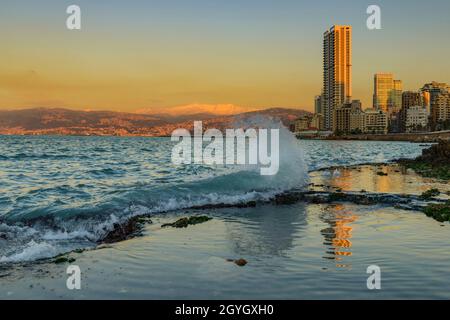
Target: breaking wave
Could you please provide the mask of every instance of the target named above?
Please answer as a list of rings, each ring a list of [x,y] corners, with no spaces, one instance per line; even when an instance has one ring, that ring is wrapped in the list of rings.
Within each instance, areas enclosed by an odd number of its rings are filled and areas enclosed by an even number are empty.
[[[152,160],[140,157],[143,151],[143,139],[130,140],[126,142],[136,145],[113,149],[102,140],[93,141],[85,150],[69,150],[72,145],[80,149],[80,140],[66,139],[67,148],[63,154],[56,154],[50,157],[52,146],[48,144],[43,153],[47,156],[40,160],[41,175],[30,177],[27,172],[21,173],[23,181],[31,185],[28,189],[17,191],[14,199],[14,189],[10,189],[13,197],[0,199],[0,207],[8,212],[0,217],[0,263],[11,263],[44,259],[77,249],[92,248],[118,224],[123,224],[133,216],[162,214],[166,212],[203,206],[224,204],[228,205],[243,204],[253,201],[268,200],[277,194],[290,189],[304,187],[308,180],[303,151],[297,139],[277,121],[255,118],[245,125],[280,129],[280,164],[278,173],[273,176],[262,176],[258,166],[237,166],[219,167],[199,165],[176,167],[170,163],[171,142],[166,139],[153,139],[145,141],[153,144],[147,149]],[[17,156],[13,155],[3,158],[4,163],[19,166],[28,164],[14,162],[14,160],[38,157],[23,150]],[[51,183],[59,178],[62,173],[50,171],[61,167],[71,157],[76,160],[67,163],[65,184]],[[89,155],[89,148],[101,163],[83,162],[81,155]],[[48,182],[41,187],[36,184],[46,177]],[[105,190],[101,194],[92,196],[97,190]],[[75,166],[83,172],[70,170]],[[15,183],[12,175],[9,182]],[[49,143],[48,139],[43,139],[43,143]],[[128,166],[119,166],[126,162]],[[91,161],[93,157],[85,157]],[[115,166],[111,161],[117,161]]]

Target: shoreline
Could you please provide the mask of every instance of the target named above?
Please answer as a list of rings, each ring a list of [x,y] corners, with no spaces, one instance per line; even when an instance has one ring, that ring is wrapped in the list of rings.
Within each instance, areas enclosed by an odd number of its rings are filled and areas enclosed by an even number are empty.
[[[376,135],[368,134],[354,135],[336,136],[328,137],[320,140],[330,140],[369,141],[399,141],[419,143],[436,143],[442,140],[450,141],[450,131],[440,131],[438,132],[412,133],[406,133],[384,134],[374,134]]]
[[[407,168],[400,163],[394,162],[387,163],[369,163],[344,166],[335,166],[319,169],[309,172],[310,183],[301,189],[294,189],[278,193],[268,200],[251,201],[235,203],[218,203],[160,212],[156,214],[141,214],[128,217],[115,224],[111,230],[98,240],[96,247],[73,250],[53,257],[30,261],[8,263],[0,265],[0,269],[10,266],[47,263],[54,264],[68,263],[73,262],[73,254],[78,254],[87,251],[93,251],[101,249],[106,246],[117,245],[125,241],[131,241],[140,237],[147,226],[154,224],[153,220],[166,219],[171,218],[161,218],[167,215],[169,217],[177,216],[182,219],[174,221],[166,220],[167,225],[176,225],[181,220],[191,217],[202,219],[209,216],[209,212],[217,210],[236,209],[244,210],[267,206],[281,207],[302,204],[309,205],[324,205],[348,203],[365,207],[370,206],[378,206],[389,207],[395,210],[418,211],[426,214],[426,209],[433,205],[442,206],[448,205],[450,197],[450,188],[426,198],[422,196],[431,190],[444,190],[441,179],[423,177],[414,171]],[[370,174],[374,179],[378,179],[380,184],[386,184],[388,180],[395,182],[396,176],[411,178],[409,190],[400,189],[380,192],[380,190],[360,187],[352,189],[345,189],[346,182],[341,185],[339,181],[354,176],[352,180],[357,180],[364,170],[364,175]],[[416,186],[417,181],[426,182],[427,187],[421,189]]]
[[[341,283],[348,283],[348,290],[357,297],[370,292],[358,289],[359,283],[346,282],[346,273],[365,274],[363,267],[373,262],[371,252],[380,252],[384,261],[390,261],[394,266],[411,264],[402,260],[408,258],[409,251],[404,251],[404,247],[388,247],[392,240],[399,236],[407,243],[412,240],[410,251],[417,245],[431,245],[436,242],[436,262],[446,249],[438,244],[447,239],[450,225],[430,218],[419,210],[429,203],[443,204],[446,198],[421,199],[422,193],[432,187],[445,188],[450,192],[450,187],[419,176],[410,170],[401,171],[399,164],[370,164],[341,167],[338,174],[332,169],[310,172],[310,183],[305,190],[293,190],[278,195],[269,201],[230,206],[207,206],[173,211],[162,214],[136,216],[130,219],[138,228],[119,241],[99,243],[96,247],[68,252],[51,258],[0,265],[0,284],[4,289],[2,298],[30,297],[37,294],[42,298],[89,299],[99,296],[120,299],[145,297],[174,299],[189,296],[223,299],[236,295],[236,287],[242,288],[240,298],[270,297],[280,292],[280,286],[289,279],[299,284],[281,291],[282,296],[288,298],[303,297],[338,297],[333,283],[326,282],[331,277],[339,282],[339,288],[343,290]],[[67,269],[70,265],[80,266],[82,273],[82,290],[72,291],[66,289]],[[389,282],[394,288],[382,292],[393,299],[402,293],[402,282]],[[361,177],[370,175],[374,183],[365,190],[360,190]],[[437,297],[448,297],[443,285]],[[294,266],[302,272],[288,273]],[[319,274],[324,278],[324,282],[316,283]],[[423,268],[416,268],[413,272],[421,274]],[[393,188],[382,192],[387,185]],[[262,276],[268,284],[261,284]],[[435,268],[441,268],[434,261]],[[204,283],[199,290],[198,283]],[[310,283],[308,279],[316,279]]]

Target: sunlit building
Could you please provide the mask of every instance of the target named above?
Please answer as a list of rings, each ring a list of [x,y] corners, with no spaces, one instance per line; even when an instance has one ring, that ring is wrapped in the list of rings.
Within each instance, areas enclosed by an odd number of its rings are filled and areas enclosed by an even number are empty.
[[[324,117],[325,125],[325,129],[330,130],[333,126],[333,117],[335,109],[347,102],[351,102],[352,90],[352,26],[340,26],[336,25],[324,33],[323,46],[323,81],[322,110]]]
[[[447,129],[450,127],[450,123],[445,124],[446,122],[450,122],[450,85],[433,81],[424,85],[421,90],[424,98],[424,104],[427,108],[431,115],[431,128],[434,130]]]
[[[389,114],[399,112],[402,106],[402,80],[395,80],[392,73],[377,73],[374,77],[374,85],[373,108],[381,110]]]
[[[426,84],[422,87],[421,91],[423,96],[424,101],[423,102],[425,107],[431,112],[431,100],[435,99],[437,95],[439,95],[443,93],[450,92],[450,85],[449,85],[445,83],[441,83],[435,81]]]

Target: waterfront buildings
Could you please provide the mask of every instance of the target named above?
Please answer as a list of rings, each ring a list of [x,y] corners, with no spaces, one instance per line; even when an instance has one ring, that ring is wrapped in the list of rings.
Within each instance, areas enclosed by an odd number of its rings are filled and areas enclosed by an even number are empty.
[[[431,121],[433,130],[445,130],[450,129],[450,92],[442,92],[432,96],[431,101]]]
[[[323,115],[319,114],[315,114],[312,116],[303,116],[299,118],[294,122],[293,127],[293,131],[297,133],[300,132],[311,130],[319,131],[323,131],[324,129],[324,119]]]
[[[433,82],[425,84],[421,89],[422,94],[424,98],[424,104],[427,109],[431,115],[431,129],[433,130],[450,129],[450,86],[445,83],[441,83],[433,81]]]
[[[366,109],[364,112],[364,125],[363,132],[369,134],[386,134],[388,131],[388,118],[387,113],[381,110],[377,109]]]
[[[406,111],[406,115],[405,128],[407,133],[416,132],[420,132],[427,131],[430,113],[425,106],[416,105],[418,106],[413,106],[409,107]]]
[[[424,105],[424,101],[423,96],[421,92],[408,91],[404,91],[402,95],[402,107],[399,113],[400,131],[402,132],[406,132],[406,122],[407,112],[409,108],[416,106],[422,106]]]
[[[431,82],[424,85],[421,89],[422,94],[424,98],[424,106],[428,108],[428,111],[432,112],[431,111],[431,100],[436,99],[436,96],[448,92],[450,92],[450,86],[445,83],[441,83],[434,81]]]
[[[311,118],[310,116],[303,116],[299,118],[294,122],[294,132],[299,132],[308,130],[310,128]]]
[[[334,115],[333,131],[337,134],[356,134],[360,133],[373,134],[386,134],[388,130],[388,117],[386,112],[378,109],[367,109],[363,111],[361,103],[359,100],[354,100],[350,103],[346,103],[335,110]]]
[[[393,73],[377,73],[374,77],[374,84],[373,107],[376,109],[382,110],[390,115],[391,114],[399,112],[402,106],[402,80],[395,80]]]
[[[319,95],[315,97],[314,106],[315,106],[314,109],[316,114],[322,114],[323,116],[322,103],[322,95]]]
[[[323,42],[323,78],[322,109],[324,120],[325,129],[328,130],[332,129],[334,121],[333,120],[334,110],[343,104],[351,101],[352,93],[352,27],[347,25],[341,26],[336,25],[324,33]]]
[[[314,114],[311,120],[309,128],[313,128],[321,131],[324,130],[324,117],[322,114],[318,113]]]
[[[358,129],[354,127],[354,124],[352,128],[352,119],[351,115],[357,114],[361,113],[361,108],[362,108],[360,100],[354,100],[351,102],[345,103],[334,110],[333,119],[333,124],[332,128],[334,133],[341,134],[346,134],[350,133],[354,129]]]

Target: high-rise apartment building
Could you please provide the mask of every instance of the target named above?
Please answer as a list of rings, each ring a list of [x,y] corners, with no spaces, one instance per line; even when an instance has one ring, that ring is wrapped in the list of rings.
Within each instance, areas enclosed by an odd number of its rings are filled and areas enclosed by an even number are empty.
[[[439,83],[434,81],[426,84],[422,87],[421,91],[424,97],[424,105],[431,114],[431,130],[438,130],[442,129],[444,123],[450,121],[450,85],[443,83]],[[449,126],[445,126],[444,125],[445,129]]]
[[[433,130],[437,130],[448,129],[446,128],[442,128],[443,124],[450,121],[450,92],[442,92],[432,96],[431,101],[431,125]]]
[[[352,26],[340,26],[336,25],[324,33],[323,46],[323,87],[322,104],[324,117],[325,127],[328,130],[332,129],[334,111],[345,103],[351,101],[352,93]]]
[[[319,95],[315,97],[315,113],[318,114],[322,114],[323,116],[322,103],[322,95]]]
[[[405,91],[407,92],[403,92],[402,97],[402,107],[400,113],[399,122],[400,120],[400,130],[403,132],[407,131],[406,130],[406,124],[407,112],[409,108],[416,106],[422,106],[424,105],[424,101],[423,96],[421,92]]]
[[[450,86],[445,83],[439,83],[435,81],[426,84],[422,87],[421,91],[423,95],[424,99],[424,105],[430,112],[431,106],[431,100],[432,100],[438,95],[443,93],[450,92]]]
[[[377,73],[374,77],[374,84],[373,107],[376,109],[381,110],[389,114],[395,113],[399,112],[402,106],[402,80],[394,80],[394,75],[391,73]]]

